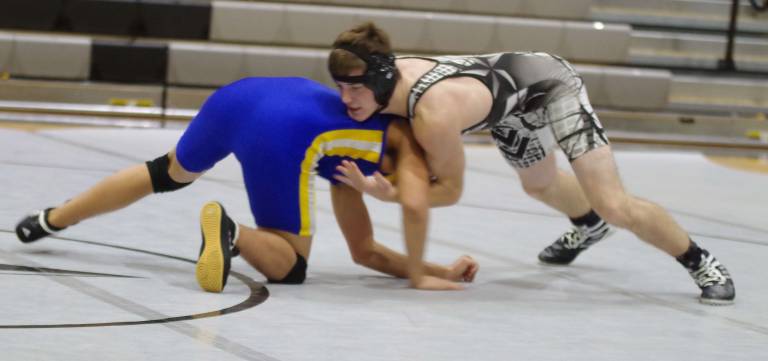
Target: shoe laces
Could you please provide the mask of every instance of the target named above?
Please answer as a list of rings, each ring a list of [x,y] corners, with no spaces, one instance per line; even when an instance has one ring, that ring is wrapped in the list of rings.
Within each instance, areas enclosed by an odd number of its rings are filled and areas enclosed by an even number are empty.
[[[586,248],[607,236],[610,232],[610,228],[607,223],[601,221],[600,223],[592,227],[582,226],[575,226],[569,231],[564,234],[560,239],[561,243],[567,248],[571,249]]]
[[[707,255],[701,259],[698,269],[691,270],[690,273],[699,287],[708,287],[717,284],[721,285],[726,283],[728,274],[724,267],[711,255]]]
[[[565,233],[560,237],[560,241],[565,248],[572,249],[577,249],[581,247],[585,240],[584,234],[581,230],[577,228],[573,228]]]

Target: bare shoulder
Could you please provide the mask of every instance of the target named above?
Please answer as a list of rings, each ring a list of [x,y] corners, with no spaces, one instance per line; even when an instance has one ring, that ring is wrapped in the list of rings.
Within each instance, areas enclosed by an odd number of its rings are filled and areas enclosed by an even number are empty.
[[[463,119],[456,119],[463,117],[465,101],[461,100],[461,95],[454,92],[449,88],[443,86],[443,84],[437,84],[432,87],[421,97],[414,110],[414,122],[420,125],[431,126],[438,126],[446,130],[455,128],[460,131],[459,124],[463,123]]]

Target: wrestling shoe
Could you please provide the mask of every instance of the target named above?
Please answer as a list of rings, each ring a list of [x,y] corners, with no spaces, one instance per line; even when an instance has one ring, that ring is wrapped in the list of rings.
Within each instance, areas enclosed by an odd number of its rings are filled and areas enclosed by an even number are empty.
[[[706,249],[701,249],[701,256],[698,264],[684,264],[689,273],[702,292],[699,298],[700,302],[704,304],[715,305],[728,305],[734,303],[735,293],[735,289],[734,284],[727,269],[713,256]]]
[[[15,231],[19,240],[24,243],[31,243],[47,236],[52,235],[64,229],[52,226],[47,222],[48,214],[54,208],[48,208],[42,211],[37,211],[21,220],[16,226]]]
[[[566,265],[570,263],[583,251],[595,243],[611,235],[614,231],[612,227],[601,219],[597,224],[591,227],[585,226],[575,226],[542,251],[539,253],[538,257],[541,262],[549,264]]]
[[[234,243],[237,238],[239,227],[227,215],[221,204],[217,202],[208,202],[201,208],[200,221],[202,237],[202,245],[196,267],[196,277],[198,284],[207,292],[221,292],[226,284],[230,269],[230,265],[234,250]]]

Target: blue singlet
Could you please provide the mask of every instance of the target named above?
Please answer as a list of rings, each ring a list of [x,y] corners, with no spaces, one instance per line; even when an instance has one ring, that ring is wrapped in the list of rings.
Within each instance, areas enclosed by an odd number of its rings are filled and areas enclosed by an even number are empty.
[[[386,139],[386,129],[391,119],[387,116],[377,115],[364,122],[357,122],[347,116],[345,107],[336,91],[311,80],[299,78],[247,78],[223,87],[210,96],[178,142],[176,149],[176,156],[182,167],[191,172],[203,172],[233,152],[241,164],[251,209],[257,225],[310,237],[314,230],[314,179],[316,174],[336,184],[332,176],[341,159],[354,159],[364,174],[371,174],[379,168]]]

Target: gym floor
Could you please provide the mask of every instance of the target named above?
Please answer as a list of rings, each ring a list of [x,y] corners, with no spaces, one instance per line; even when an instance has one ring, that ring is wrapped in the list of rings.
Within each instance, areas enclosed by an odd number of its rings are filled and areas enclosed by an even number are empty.
[[[182,130],[60,129],[27,130],[0,128],[0,289],[0,348],[3,360],[281,360],[425,360],[585,360],[768,360],[768,223],[768,173],[765,159],[711,158],[698,151],[615,146],[615,155],[627,190],[666,207],[700,245],[712,252],[733,274],[737,292],[735,305],[716,307],[697,303],[698,289],[680,264],[623,230],[584,253],[569,267],[539,265],[536,254],[569,227],[567,220],[524,194],[516,176],[492,146],[468,145],[465,195],[457,206],[432,210],[427,259],[446,264],[465,253],[474,256],[482,265],[476,281],[460,292],[427,292],[408,289],[406,280],[390,278],[353,264],[332,214],[326,183],[318,180],[317,215],[318,225],[305,286],[272,285],[242,260],[236,257],[228,285],[220,295],[201,291],[194,278],[194,264],[200,245],[198,211],[205,201],[219,199],[237,222],[253,225],[237,162],[229,157],[191,187],[174,193],[151,196],[123,210],[82,222],[52,238],[21,245],[12,229],[27,212],[59,204],[117,170],[155,157],[173,147]],[[378,241],[402,251],[399,207],[369,200]]]

